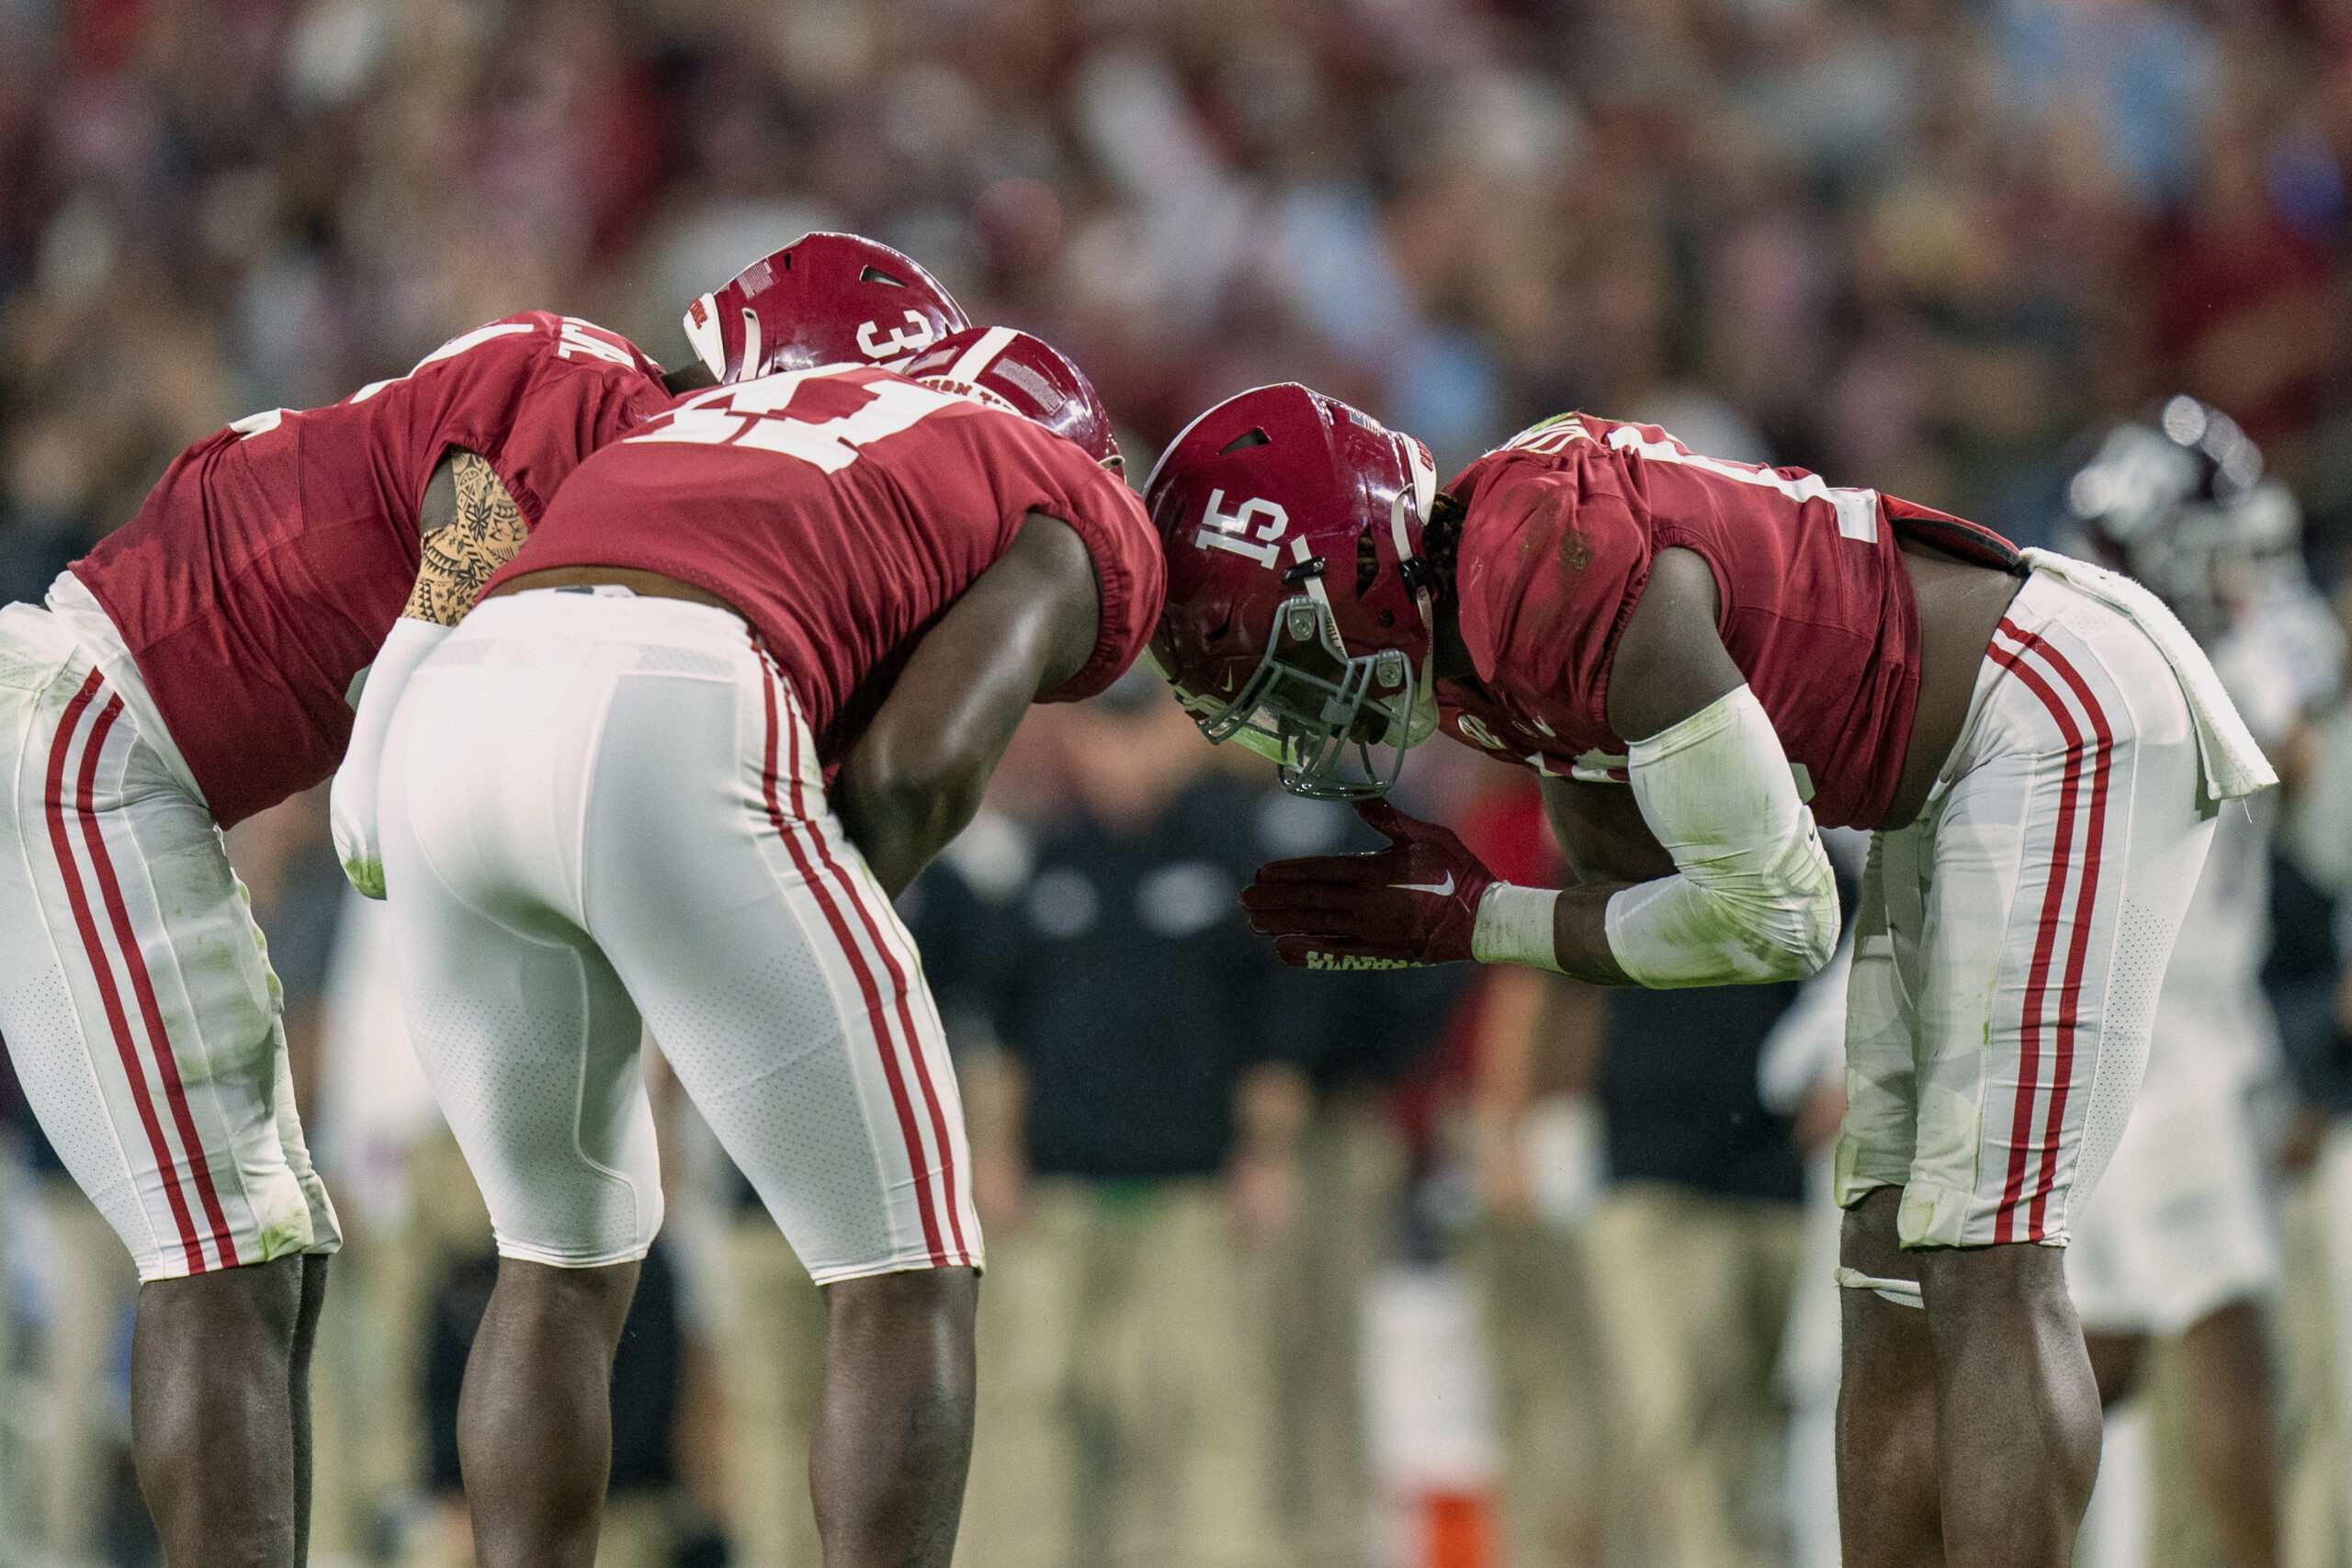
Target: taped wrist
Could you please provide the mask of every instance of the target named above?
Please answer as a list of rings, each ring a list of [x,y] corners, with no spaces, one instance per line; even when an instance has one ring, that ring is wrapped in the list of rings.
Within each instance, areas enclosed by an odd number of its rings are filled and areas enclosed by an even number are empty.
[[[1555,934],[1555,911],[1559,895],[1556,890],[1524,886],[1498,881],[1490,885],[1482,896],[1473,928],[1472,956],[1476,962],[1518,964],[1561,972]]]
[[[1745,684],[1684,720],[1628,748],[1632,785],[1645,822],[1677,864],[1677,874],[1623,890],[1611,898],[1605,912],[1605,931],[1618,964],[1637,983],[1659,988],[1802,979],[1821,968],[1834,950],[1840,927],[1834,876],[1809,811],[1799,801],[1785,752],[1753,691]]]

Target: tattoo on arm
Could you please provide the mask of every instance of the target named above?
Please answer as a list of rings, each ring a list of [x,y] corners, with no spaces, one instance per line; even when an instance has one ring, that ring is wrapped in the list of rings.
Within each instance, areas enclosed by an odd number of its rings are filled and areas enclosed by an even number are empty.
[[[414,588],[402,615],[452,626],[471,608],[487,580],[517,552],[526,535],[516,506],[489,464],[477,454],[453,449],[442,462],[454,482],[454,519],[438,526],[428,517],[421,543],[422,562]]]

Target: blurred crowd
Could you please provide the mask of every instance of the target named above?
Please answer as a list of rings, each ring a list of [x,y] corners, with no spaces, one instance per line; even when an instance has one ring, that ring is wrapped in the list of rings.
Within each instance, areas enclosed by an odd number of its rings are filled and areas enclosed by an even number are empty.
[[[914,254],[980,319],[1035,329],[1087,367],[1120,420],[1133,473],[1201,406],[1251,383],[1296,378],[1364,405],[1459,464],[1532,420],[1575,406],[1660,423],[1711,455],[1804,465],[2048,541],[2087,430],[2184,390],[2233,413],[2300,499],[2321,584],[2352,541],[2351,4],[2313,0],[0,0],[0,601],[28,598],[132,510],[178,448],[254,409],[329,402],[493,316],[542,306],[592,318],[677,365],[684,303],[808,228],[854,228]],[[1821,1423],[1837,1375],[1816,1168],[1838,1111],[1834,1012],[1800,995],[1614,999],[1522,975],[1299,984],[1236,928],[1230,895],[1259,858],[1331,848],[1356,827],[1207,750],[1170,706],[1125,694],[1027,726],[983,819],[909,906],[956,1038],[989,1246],[980,1428],[964,1548],[973,1563],[1566,1565],[1834,1562]],[[345,898],[315,795],[232,836],[283,983],[305,1116],[348,1230],[320,1363],[320,1556],[347,1562],[468,1562],[447,1415],[487,1281],[488,1223],[403,1041],[371,909]],[[820,1308],[787,1248],[675,1096],[666,1109],[673,1221],[617,1373],[613,1561],[814,1562],[801,1482]],[[127,1261],[17,1113],[0,1154],[0,1562],[152,1562],[122,1445]],[[2295,1071],[2280,1066],[2279,1203],[2294,1246],[2278,1336],[2291,1562],[2352,1562],[2338,1363],[2352,1363],[2352,1299],[2331,1280],[2320,1188],[2351,1113],[2329,899],[2352,885],[2352,722],[2321,692],[2295,738],[2278,1005]],[[1506,874],[1545,875],[1550,853],[1524,780],[1433,753],[1414,762],[1411,806],[1459,824]],[[2154,1486],[2156,1561],[2218,1562],[2188,1487]],[[2152,1472],[2180,1466],[2196,1412],[2155,1377]]]

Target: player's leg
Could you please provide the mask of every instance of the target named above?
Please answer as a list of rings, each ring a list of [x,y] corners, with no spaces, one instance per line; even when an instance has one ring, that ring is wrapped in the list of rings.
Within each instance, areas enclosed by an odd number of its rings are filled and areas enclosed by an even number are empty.
[[[487,1202],[500,1255],[499,1274],[469,1357],[458,1413],[458,1444],[478,1559],[488,1568],[589,1568],[594,1558],[611,1453],[608,1375],[639,1265],[661,1225],[662,1201],[651,1118],[639,1070],[641,1027],[634,1003],[577,920],[579,823],[611,676],[577,667],[510,610],[507,637],[457,635],[443,653],[500,640],[516,662],[427,662],[410,689],[386,749],[381,823],[393,944],[405,1013],[425,1072]]]
[[[2144,1334],[2098,1331],[2086,1328],[2084,1338],[2095,1384],[2103,1409],[2113,1406],[2137,1393],[2149,1341]]]
[[[824,1397],[811,1450],[810,1485],[827,1562],[848,1568],[947,1564],[953,1554],[972,1440],[977,1270],[958,1268],[901,1271],[836,1281],[823,1288],[828,1325]]]
[[[732,618],[697,607],[663,605],[678,615],[645,618],[688,646],[641,665],[677,672],[623,676],[606,724],[586,839],[589,922],[640,1005],[687,1092],[772,1212],[828,1300],[828,1371],[812,1474],[828,1564],[945,1564],[954,1542],[972,1427],[975,1280],[981,1251],[954,1069],[910,938],[825,803],[807,728]],[[687,651],[727,655],[729,679],[693,679]],[[702,643],[703,626],[730,625],[740,650]]]
[[[1896,1235],[1897,1204],[1914,1156],[1917,1113],[1915,1038],[1921,896],[1931,837],[1923,827],[1874,836],[1861,884],[1848,995],[1848,1111],[1836,1154],[1835,1199],[1847,1210],[1840,1236],[1841,1361],[1836,1427],[1839,1530],[1845,1562],[1859,1568],[1903,1568],[1942,1562],[1936,1461],[1933,1348],[1917,1298],[1916,1265],[1901,1249]]]
[[[314,1253],[303,1255],[301,1286],[289,1359],[289,1416],[296,1489],[295,1543],[293,1561],[300,1568],[309,1562],[312,1512],[313,1446],[311,1375],[327,1285],[330,1256]]]
[[[595,1562],[612,1450],[610,1384],[612,1365],[641,1264],[634,1260],[599,1268],[563,1268],[503,1255],[494,1286],[469,1353],[459,1402],[458,1440],[477,1558],[487,1568],[552,1563],[587,1568]]]
[[[1843,1561],[1852,1568],[1928,1568],[1945,1562],[1939,1494],[1935,1358],[1925,1314],[1916,1303],[1895,1302],[1855,1281],[1860,1278],[1912,1283],[1915,1267],[1897,1244],[1895,1217],[1900,1188],[1882,1185],[1847,1213],[1841,1241],[1841,1369],[1836,1430],[1839,1534]]]
[[[2189,1456],[2196,1478],[2238,1568],[2270,1568],[2278,1562],[2279,1478],[2266,1314],[2255,1302],[2239,1302],[2217,1310],[2192,1325],[2182,1337],[2189,1407],[2197,1413],[2189,1431]]]
[[[2075,1201],[2091,1191],[2121,1134],[2137,1090],[2156,990],[2212,832],[2199,807],[2199,754],[2179,686],[2148,638],[2119,615],[2035,579],[2014,604],[1994,651],[2007,674],[1988,691],[1948,794],[1933,807],[1935,847],[1922,935],[1917,1150],[1897,1215],[1899,1241],[1915,1254],[1936,1353],[1939,1491],[1947,1559],[1956,1564],[2064,1564],[2097,1471],[2100,1422],[2098,1393],[2062,1264]]]
[[[338,1245],[333,1212],[304,1156],[298,1171],[282,1134],[294,1127],[275,979],[209,813],[138,730],[123,702],[43,612],[15,605],[0,630],[0,1023],[33,1108],[71,1172],[130,1249],[143,1281],[134,1338],[133,1450],[165,1548],[175,1564],[288,1561],[306,1505],[293,1418],[305,1364],[299,1353],[303,1253]]]
[[[303,1511],[291,1410],[296,1395],[294,1350],[302,1307],[304,1258],[293,1256],[209,1274],[147,1281],[140,1291],[132,1349],[130,1393],[134,1462],[168,1562],[271,1565],[297,1564],[298,1515]]]
[[[2041,1564],[2059,1568],[2071,1562],[2074,1540],[2097,1474],[2101,1421],[2098,1390],[2064,1280],[2063,1258],[2057,1250],[2025,1244],[1935,1249],[1920,1255],[1919,1269],[1936,1363],[1937,1448],[1946,1560],[1954,1564]]]

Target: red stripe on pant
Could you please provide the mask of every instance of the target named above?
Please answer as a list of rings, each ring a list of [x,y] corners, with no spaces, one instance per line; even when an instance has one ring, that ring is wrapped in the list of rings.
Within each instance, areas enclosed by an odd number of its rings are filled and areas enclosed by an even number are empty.
[[[51,841],[86,958],[89,963],[145,1134],[162,1179],[166,1200],[179,1231],[186,1259],[191,1272],[205,1271],[203,1250],[180,1186],[177,1171],[153,1103],[116,983],[92,913],[64,822],[63,770],[74,733],[103,682],[100,672],[94,669],[65,709],[51,744],[46,774],[44,804]]]
[[[211,1227],[216,1255],[222,1268],[238,1267],[239,1259],[189,1106],[144,955],[131,924],[116,871],[103,840],[94,806],[94,784],[97,761],[107,735],[126,710],[120,697],[113,694],[93,725],[77,782],[77,807],[85,840],[119,952],[122,955],[147,1033],[155,1067],[207,1220]]]
[[[2086,821],[2083,867],[2076,901],[2074,939],[2062,990],[2056,1033],[2059,1051],[2047,1122],[2041,1177],[2031,1198],[2029,1239],[2041,1239],[2046,1233],[2046,1205],[2053,1187],[2076,1041],[2081,987],[2093,935],[2093,918],[2100,879],[2104,832],[2114,743],[2112,728],[2088,683],[2057,649],[2037,637],[2028,637],[2028,645],[2059,674],[2080,702],[2091,726],[2097,750],[2092,774],[2091,798]]]
[[[809,836],[818,854],[859,918],[891,981],[899,1027],[924,1104],[939,1161],[940,1201],[945,1209],[956,1263],[969,1265],[972,1256],[961,1227],[947,1123],[911,1012],[911,983],[885,938],[883,924],[875,915],[846,872],[836,862],[822,832],[812,828]],[[796,819],[809,822],[801,793],[797,743],[799,726],[797,722],[792,731],[790,767]],[[797,721],[800,718],[795,694],[763,648],[762,651]]]
[[[2033,1111],[2040,1091],[2040,1043],[2048,999],[2048,979],[2074,857],[2074,828],[2086,757],[2085,734],[2055,688],[2024,659],[2029,650],[2057,665],[2048,643],[2004,620],[1997,633],[2022,646],[2014,651],[1995,645],[1989,655],[2028,687],[2049,711],[2066,745],[2066,761],[2041,916],[2020,1020],[2020,1056],[2007,1179],[1996,1221],[1995,1241],[2041,1240],[2046,1230],[2046,1200],[2052,1188],[2078,1029],[2077,1002],[2096,900],[2096,880],[2111,737],[2101,713],[2097,717],[2093,819],[2085,821],[2086,875],[2078,881],[2074,918],[2066,933],[2067,948],[2057,1017],[2052,1024],[2052,1083],[2042,1137],[2035,1138]],[[2018,1210],[2030,1202],[2025,1236],[2017,1235]],[[2030,1193],[2025,1185],[2026,1171],[2039,1155],[2039,1174]],[[2086,712],[2098,712],[2086,698]]]
[[[845,919],[786,821],[777,790],[780,728],[776,682],[771,676],[755,632],[750,639],[762,662],[764,724],[763,785],[764,803],[773,828],[785,844],[797,872],[817,900],[854,976],[875,1026],[879,1051],[915,1184],[919,1213],[925,1242],[933,1267],[946,1267],[948,1262],[925,1173],[921,1134],[889,1035],[888,1017],[872,972],[856,945]]]

